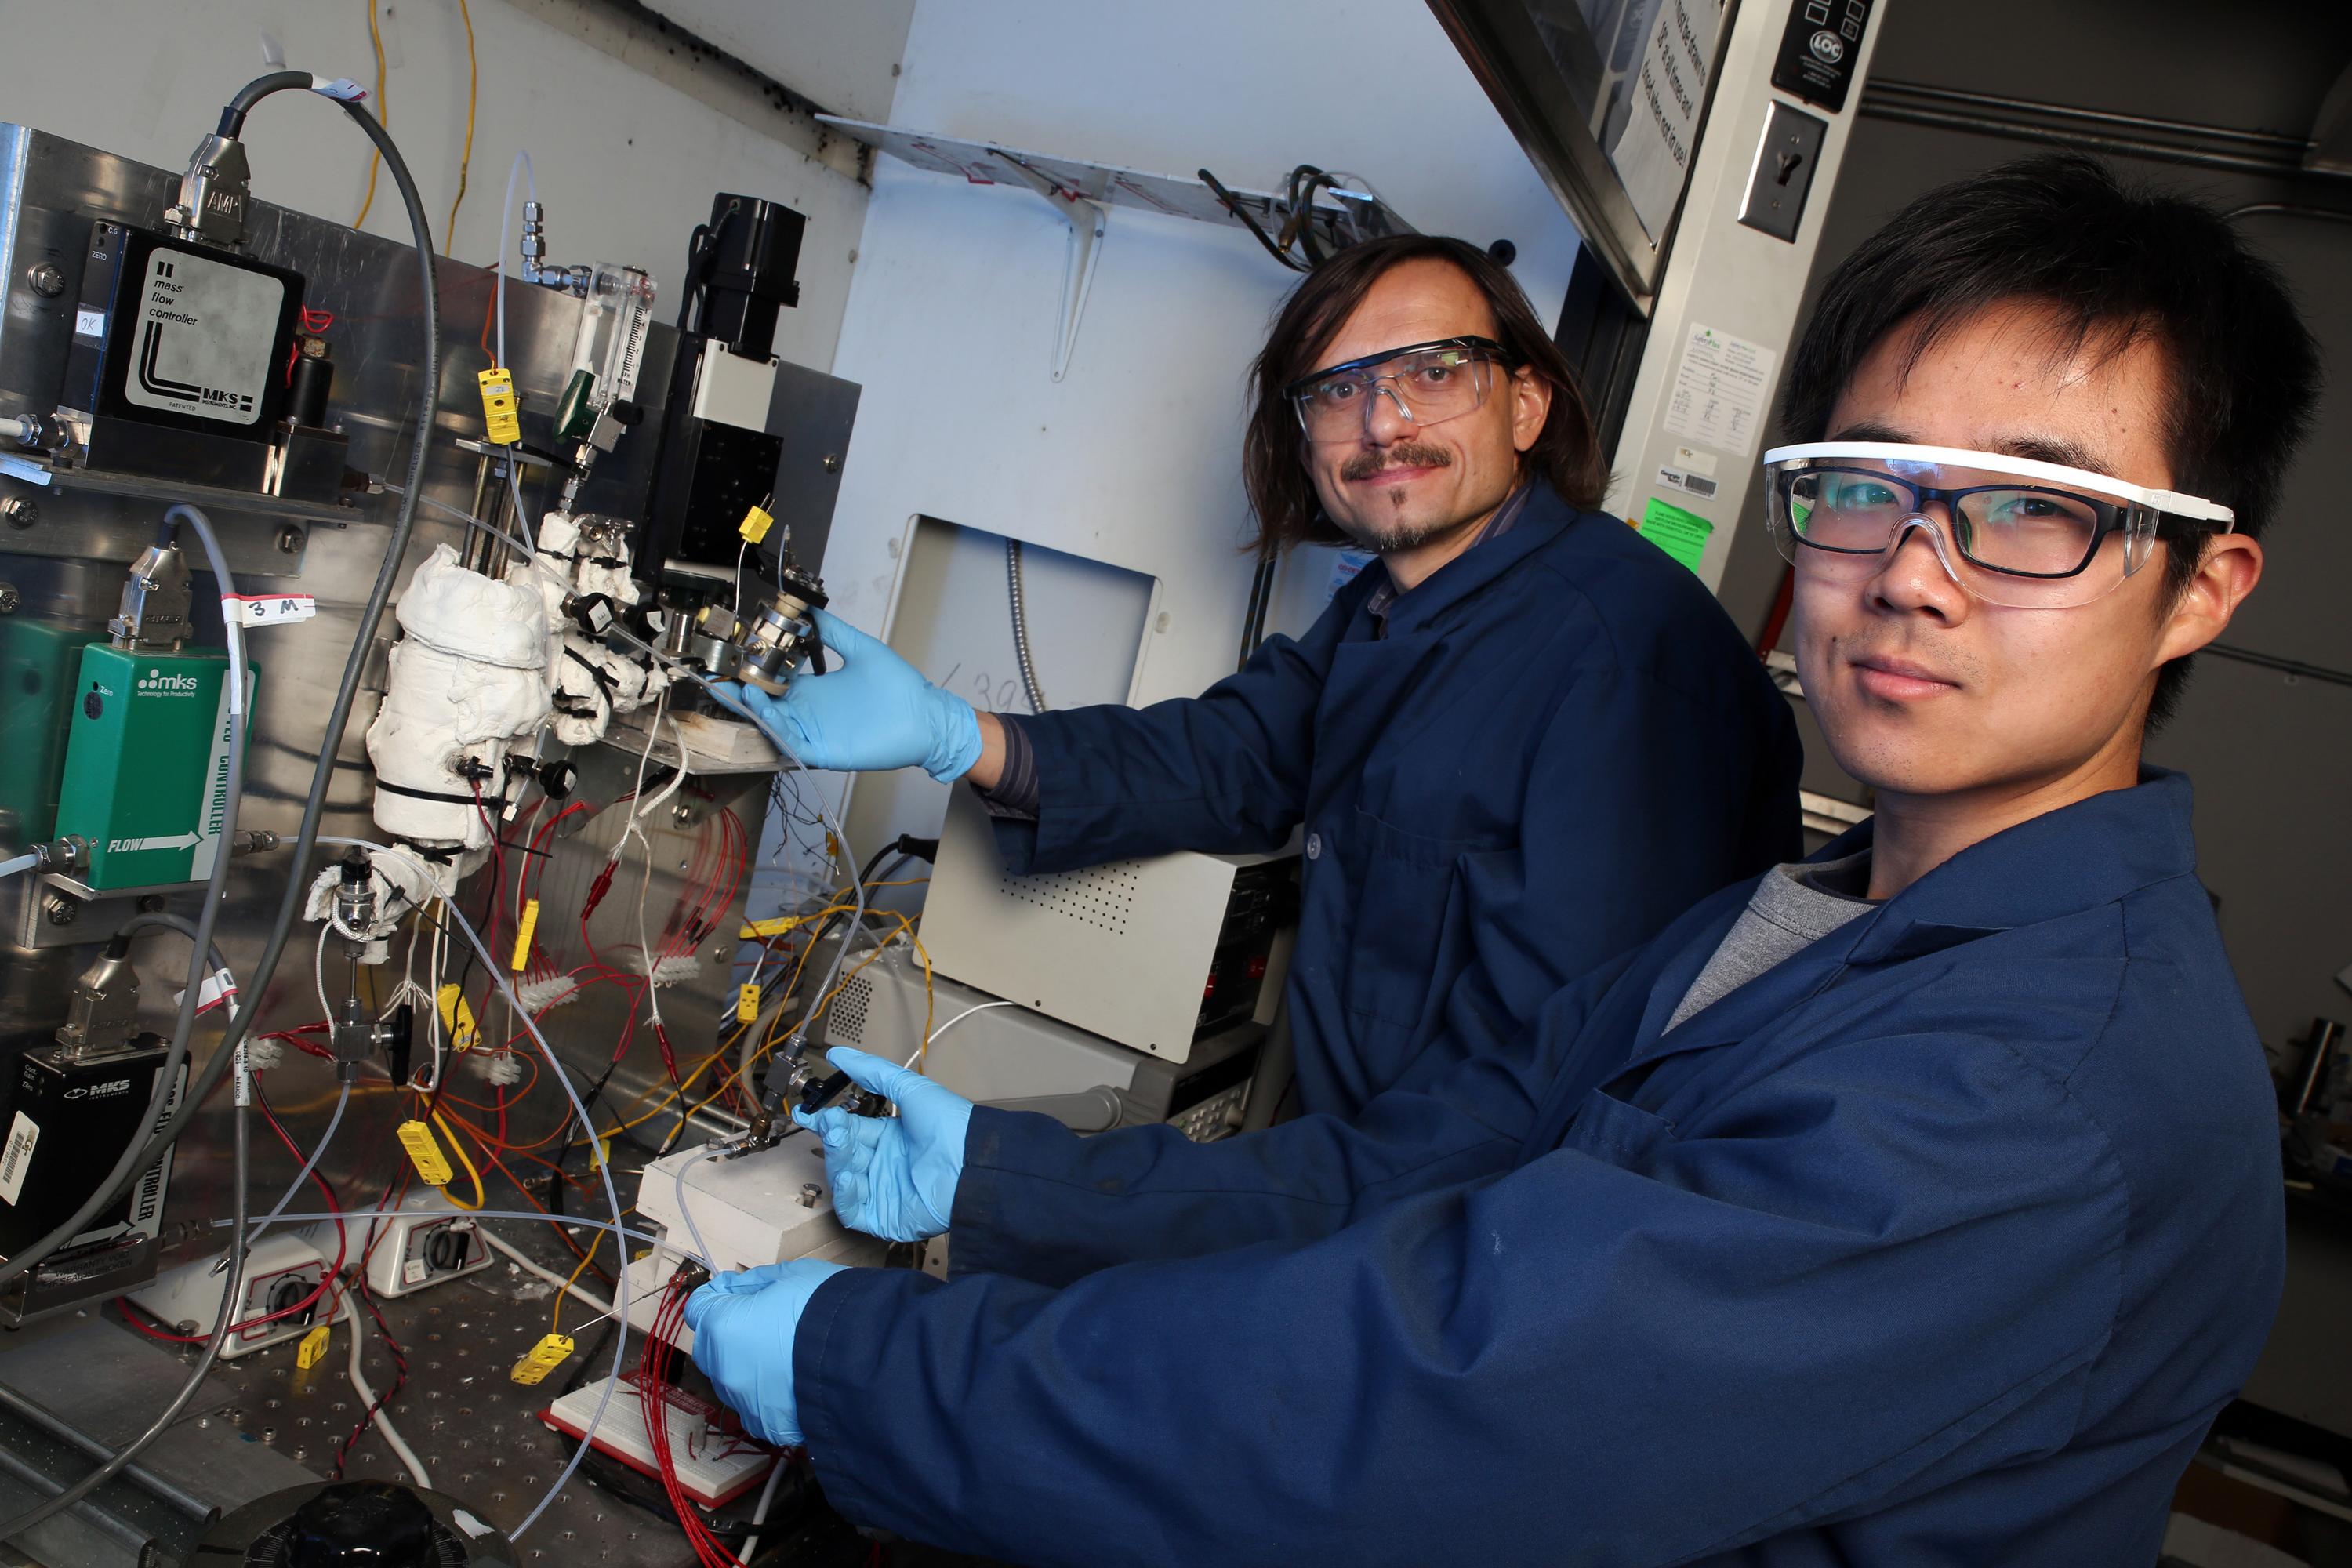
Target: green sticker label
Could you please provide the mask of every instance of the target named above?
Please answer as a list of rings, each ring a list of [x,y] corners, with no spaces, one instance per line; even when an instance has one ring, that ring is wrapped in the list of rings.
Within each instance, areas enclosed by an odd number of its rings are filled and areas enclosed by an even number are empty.
[[[1654,497],[1648,500],[1637,529],[1646,538],[1687,568],[1696,573],[1714,524],[1707,519]]]

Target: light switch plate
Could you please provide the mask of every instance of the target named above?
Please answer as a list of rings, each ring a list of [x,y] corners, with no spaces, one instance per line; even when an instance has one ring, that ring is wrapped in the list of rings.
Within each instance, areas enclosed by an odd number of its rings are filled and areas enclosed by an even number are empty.
[[[1824,120],[1775,100],[1753,163],[1738,221],[1743,225],[1793,244],[1828,128]]]

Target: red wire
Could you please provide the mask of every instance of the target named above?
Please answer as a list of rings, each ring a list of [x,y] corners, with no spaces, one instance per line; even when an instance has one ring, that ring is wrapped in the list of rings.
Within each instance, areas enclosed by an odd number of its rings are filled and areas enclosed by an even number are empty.
[[[740,1560],[727,1552],[706,1529],[677,1478],[675,1459],[668,1439],[668,1404],[666,1391],[672,1386],[669,1373],[675,1352],[675,1336],[684,1319],[685,1274],[673,1273],[640,1354],[637,1381],[641,1410],[665,1490],[682,1529],[703,1568],[734,1568]]]
[[[498,360],[491,342],[491,331],[497,292],[497,288],[494,281],[487,294],[479,342],[480,350],[489,361],[493,368],[497,367]]]
[[[476,1136],[477,1144],[490,1164],[498,1170],[532,1206],[543,1215],[550,1212],[528,1186],[516,1177],[487,1142],[483,1142],[478,1130],[461,1118],[453,1119],[455,1125]],[[588,1257],[562,1224],[551,1227],[558,1239],[577,1258],[586,1262]],[[589,1261],[588,1269],[602,1281],[610,1284],[612,1276],[600,1266]],[[509,1151],[520,1153],[520,1150]]]
[[[362,1277],[356,1287],[359,1299],[368,1311],[394,1363],[395,1374],[388,1387],[375,1397],[337,1451],[330,1479],[341,1479],[352,1449],[378,1415],[403,1389],[409,1377],[409,1367],[402,1347],[392,1333]]]
[[[243,1334],[283,1318],[301,1313],[318,1302],[340,1274],[347,1253],[347,1236],[339,1203],[325,1178],[313,1167],[310,1179],[319,1189],[334,1218],[338,1237],[336,1259],[308,1297],[287,1307],[231,1325],[226,1334]],[[149,1326],[132,1316],[128,1299],[117,1299],[126,1323],[150,1337],[175,1343],[204,1343],[211,1334],[184,1335]],[[260,1089],[257,1074],[255,1080],[256,1100],[269,1126],[299,1163],[308,1159],[275,1116]]]
[[[482,934],[492,965],[496,963],[499,919],[504,906],[505,866],[503,848],[495,822],[488,814],[478,781],[468,779],[478,814],[485,826],[496,868],[490,912],[487,930]],[[486,980],[486,989],[478,1016],[486,1019],[498,991],[498,973],[493,966]]]
[[[551,854],[540,853],[542,845],[561,823],[574,813],[587,810],[586,802],[574,800],[539,826],[529,842],[532,854],[526,856],[522,866],[517,870],[518,901],[539,895]],[[545,944],[535,942],[530,960],[530,972],[537,978],[551,977],[556,972],[554,957]]]
[[[413,1176],[414,1166],[404,1166],[394,1179],[387,1182],[383,1194],[373,1206],[380,1211],[396,1211],[404,1198]],[[358,1271],[362,1279],[367,1276],[374,1248],[388,1232],[389,1227],[383,1225],[383,1215],[371,1219],[369,1239],[363,1250]]]

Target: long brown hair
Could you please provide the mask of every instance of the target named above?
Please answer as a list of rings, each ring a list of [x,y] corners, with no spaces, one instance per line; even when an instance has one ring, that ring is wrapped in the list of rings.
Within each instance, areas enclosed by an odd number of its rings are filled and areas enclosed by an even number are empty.
[[[1383,274],[1399,264],[1422,259],[1444,260],[1465,273],[1488,301],[1510,371],[1528,368],[1553,388],[1549,416],[1525,460],[1532,476],[1546,480],[1570,505],[1586,510],[1597,507],[1606,487],[1606,468],[1591,417],[1566,357],[1546,331],[1515,278],[1482,249],[1458,238],[1410,233],[1374,239],[1346,248],[1316,268],[1286,300],[1250,373],[1256,401],[1244,437],[1243,481],[1259,528],[1254,545],[1260,557],[1270,559],[1296,544],[1349,542],[1325,514],[1301,456],[1301,430],[1284,387],[1318,367],[1312,361]]]

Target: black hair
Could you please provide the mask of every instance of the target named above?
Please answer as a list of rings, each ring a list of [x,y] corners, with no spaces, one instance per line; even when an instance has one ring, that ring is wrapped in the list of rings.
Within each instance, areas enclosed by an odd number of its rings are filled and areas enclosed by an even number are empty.
[[[2062,153],[2020,160],[1941,187],[1914,200],[1835,268],[1792,357],[1780,414],[1784,440],[1822,439],[1836,400],[1872,351],[1897,331],[1912,331],[1912,363],[1942,335],[1997,303],[2031,300],[2052,312],[2053,356],[2068,357],[2090,344],[2112,354],[2143,340],[2156,344],[2170,364],[2167,436],[2174,489],[2231,507],[2239,532],[2259,537],[2275,511],[2287,463],[2311,424],[2319,382],[2319,352],[2278,271],[2250,251],[2217,209],[2167,191],[2127,187],[2096,159]],[[2160,670],[2147,721],[2153,731],[2175,711],[2189,670],[2184,658]],[[2177,601],[2202,556],[2201,534],[2195,547],[2167,540],[2167,603]]]
[[[1349,247],[1318,265],[1279,308],[1265,345],[1250,368],[1255,400],[1243,442],[1244,489],[1259,527],[1254,548],[1266,560],[1298,543],[1349,543],[1351,540],[1326,516],[1300,456],[1300,428],[1286,387],[1317,367],[1316,357],[1389,269],[1412,260],[1435,259],[1454,266],[1476,286],[1490,308],[1509,369],[1527,369],[1551,386],[1552,398],[1545,425],[1525,457],[1526,466],[1579,510],[1595,509],[1606,487],[1607,475],[1597,431],[1572,368],[1511,274],[1486,250],[1456,237],[1411,233],[1376,238]]]

